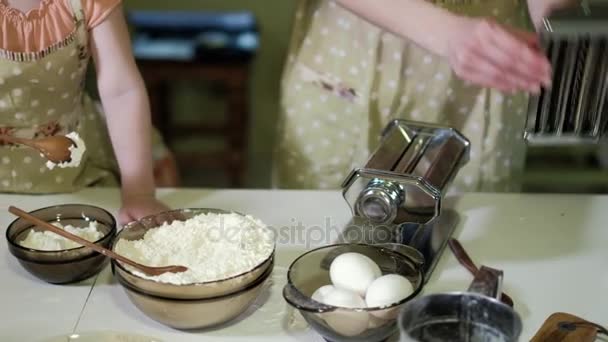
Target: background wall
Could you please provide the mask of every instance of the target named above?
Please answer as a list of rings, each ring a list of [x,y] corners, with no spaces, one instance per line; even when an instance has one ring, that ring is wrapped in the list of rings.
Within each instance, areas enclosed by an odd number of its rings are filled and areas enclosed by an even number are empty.
[[[126,10],[139,9],[166,10],[249,10],[255,14],[259,22],[261,34],[261,46],[252,69],[251,120],[249,140],[249,165],[247,187],[266,187],[270,185],[271,155],[274,140],[279,96],[279,82],[289,37],[295,4],[295,0],[256,0],[250,1],[232,0],[124,0]],[[176,84],[173,92],[176,113],[180,120],[192,120],[201,116],[212,120],[221,116],[224,107],[221,102],[214,98],[214,92],[206,84]],[[210,183],[222,182],[211,174],[189,174],[185,169],[189,184],[199,184],[203,186],[214,185]],[[207,148],[209,144],[188,143],[188,147],[199,149]]]

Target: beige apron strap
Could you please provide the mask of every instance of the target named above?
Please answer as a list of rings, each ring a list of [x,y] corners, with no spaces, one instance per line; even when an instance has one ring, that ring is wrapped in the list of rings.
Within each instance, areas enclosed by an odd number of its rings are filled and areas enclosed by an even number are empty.
[[[80,44],[86,46],[88,45],[88,34],[86,26],[86,19],[82,3],[83,0],[70,0],[76,31],[76,35]]]

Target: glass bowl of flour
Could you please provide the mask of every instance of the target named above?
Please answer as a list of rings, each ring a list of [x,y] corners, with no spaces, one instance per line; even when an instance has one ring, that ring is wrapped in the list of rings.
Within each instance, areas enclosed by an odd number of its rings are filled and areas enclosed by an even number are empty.
[[[220,296],[198,299],[180,299],[157,296],[148,294],[131,286],[120,276],[116,275],[118,283],[122,285],[130,301],[143,313],[150,318],[172,328],[183,330],[202,329],[222,325],[236,318],[250,308],[268,287],[265,285],[272,275],[274,263],[273,260],[261,276],[244,288],[232,293]]]
[[[181,273],[168,273],[152,277],[120,262],[112,261],[113,271],[132,286],[148,294],[170,298],[191,299],[198,299],[214,297],[230,294],[246,287],[259,278],[270,267],[275,251],[274,235],[271,230],[259,220],[247,215],[216,209],[180,209],[148,217],[128,224],[117,236],[113,247],[114,251],[142,264],[152,266],[181,265],[188,267],[188,271]]]
[[[133,303],[145,313],[160,322],[179,328],[199,328],[224,322],[246,309],[253,300],[264,282],[272,271],[275,251],[274,233],[258,219],[238,213],[215,209],[179,209],[144,218],[126,225],[117,236],[113,246],[115,252],[142,264],[152,266],[183,265],[189,269],[184,273],[165,273],[158,276],[149,276],[119,261],[112,260],[113,272]],[[185,308],[194,314],[188,319],[183,318]],[[226,303],[241,303],[229,309]],[[211,307],[215,315],[204,314]],[[232,313],[219,316],[218,310]],[[178,316],[183,317],[176,322],[170,318]],[[217,306],[225,302],[224,309]],[[174,312],[166,315],[161,313]]]
[[[79,244],[30,223],[22,218],[18,218],[11,223],[6,231],[6,236],[9,250],[22,266],[26,270],[33,275],[49,283],[62,284],[75,282],[86,279],[98,273],[109,262],[107,257]],[[105,210],[91,205],[75,204],[65,204],[43,208],[30,212],[31,215],[106,248],[110,248],[116,232],[116,221],[112,214]]]

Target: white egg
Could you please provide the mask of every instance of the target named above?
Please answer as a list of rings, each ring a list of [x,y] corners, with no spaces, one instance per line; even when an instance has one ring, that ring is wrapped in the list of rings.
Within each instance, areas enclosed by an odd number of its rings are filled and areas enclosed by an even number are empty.
[[[324,303],[334,306],[340,307],[334,311],[322,314],[323,318],[332,329],[343,336],[355,336],[360,334],[367,329],[369,322],[369,314],[365,311],[358,311],[344,310],[339,308],[365,308],[365,302],[362,297],[352,291],[334,287],[335,288],[324,295]]]
[[[389,305],[400,301],[411,295],[413,293],[414,289],[410,281],[406,278],[397,274],[389,274],[380,277],[373,281],[366,293],[365,299],[368,307],[380,307]]]
[[[316,301],[321,303],[325,303],[324,299],[327,294],[332,291],[335,287],[332,285],[324,285],[316,290],[312,295],[311,298]]]
[[[339,255],[334,259],[330,266],[330,277],[334,286],[344,289],[353,291],[362,296],[364,296],[369,285],[377,278],[381,276],[381,271],[378,265],[371,259],[363,254],[350,252]]]
[[[332,287],[334,288],[324,294],[323,299],[323,303],[334,306],[338,307],[347,308],[365,308],[366,306],[365,300],[359,295],[356,292],[336,287]]]
[[[326,322],[336,333],[350,337],[360,335],[368,329],[369,319],[370,315],[364,311],[339,311],[325,313],[323,317]]]
[[[396,320],[399,314],[400,308],[399,306],[396,307],[390,307],[385,309],[377,310],[370,311],[370,317],[374,317],[387,321]]]

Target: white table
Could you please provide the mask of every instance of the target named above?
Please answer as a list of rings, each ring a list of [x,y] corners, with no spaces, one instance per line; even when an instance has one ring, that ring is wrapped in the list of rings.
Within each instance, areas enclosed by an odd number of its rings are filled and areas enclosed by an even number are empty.
[[[186,332],[173,330],[149,319],[132,305],[107,268],[96,278],[74,285],[55,286],[44,283],[26,273],[9,253],[5,243],[0,244],[2,290],[0,294],[0,341],[52,341],[52,337],[69,334],[93,335],[103,333],[135,333],[164,341],[213,341],[286,341],[321,341],[320,337],[309,330],[303,320],[287,306],[281,295],[286,269],[294,258],[308,248],[332,242],[352,216],[340,193],[331,191],[193,190],[166,190],[161,193],[161,199],[175,208],[192,207],[210,207],[236,210],[254,215],[275,228],[280,227],[283,237],[291,233],[292,240],[280,239],[273,278],[253,307],[235,321],[212,331]],[[517,310],[523,319],[524,327],[521,340],[529,340],[547,317],[554,312],[568,312],[608,326],[608,226],[608,196],[492,194],[466,194],[453,205],[462,218],[455,234],[477,262],[505,270],[505,290],[514,298]],[[119,205],[117,190],[90,189],[76,194],[45,196],[0,195],[0,208],[14,203],[28,210],[59,203],[85,203],[97,205],[116,213]],[[425,288],[425,293],[466,289],[472,278],[447,250]],[[8,213],[0,217],[5,227],[13,218]],[[306,241],[306,232],[313,232],[313,241]],[[331,232],[321,239],[318,231]]]

